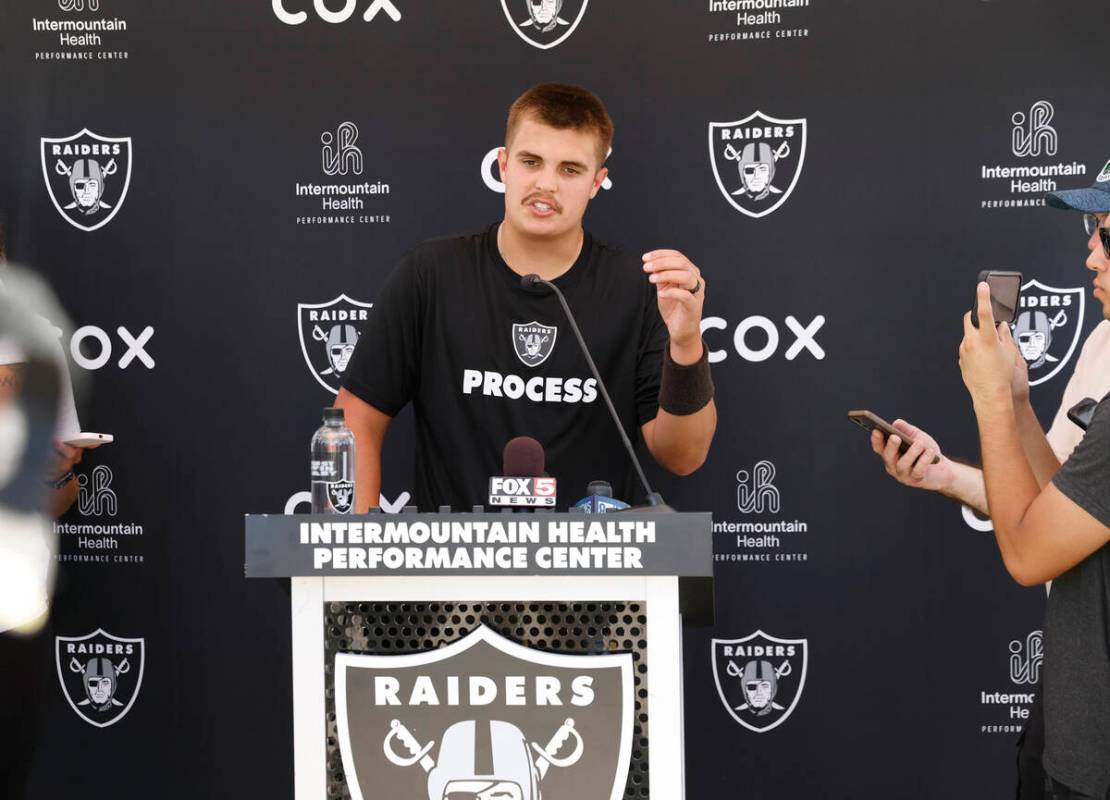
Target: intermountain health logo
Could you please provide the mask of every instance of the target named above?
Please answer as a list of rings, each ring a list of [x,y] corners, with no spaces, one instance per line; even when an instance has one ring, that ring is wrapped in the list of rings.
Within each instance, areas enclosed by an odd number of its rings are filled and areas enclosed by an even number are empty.
[[[372,304],[358,301],[341,294],[330,302],[313,304],[298,303],[298,333],[303,356],[310,371],[318,383],[333,394],[337,394]]]
[[[43,177],[51,200],[61,217],[75,227],[88,233],[107,225],[119,211],[126,197],[130,182],[132,161],[132,141],[130,137],[116,138],[101,136],[86,128],[73,135],[61,138],[41,137],[40,144]]]
[[[76,637],[56,636],[56,663],[59,680],[66,699],[79,717],[95,727],[104,728],[115,724],[129,712],[137,699],[142,683],[145,658],[144,638],[121,638],[98,629],[92,633]]]
[[[758,218],[771,214],[785,203],[796,186],[804,164],[807,134],[806,119],[777,119],[757,111],[745,118],[732,122],[711,122],[708,129],[710,161],[717,184],[723,196],[735,209],[748,216]]]
[[[1028,367],[1030,387],[1047,382],[1061,372],[1077,349],[1080,340],[1085,309],[1085,293],[1082,287],[1063,289],[1052,287],[1031,279],[1022,286],[1019,311],[1013,327],[1013,337]]]
[[[1012,164],[981,165],[980,178],[993,193],[993,197],[981,199],[981,208],[1015,208],[1044,206],[1044,193],[1058,190],[1057,177],[1085,176],[1087,171],[1084,164],[1059,157],[1061,138],[1055,123],[1057,110],[1049,100],[1034,101],[1029,107],[1010,112],[1008,136],[1009,151],[1015,160]]]
[[[714,522],[714,560],[718,562],[803,562],[808,560],[808,554],[804,549],[808,523],[795,519],[785,519],[779,516],[783,507],[782,493],[775,483],[777,472],[775,465],[769,460],[762,460],[749,467],[743,467],[735,473],[735,503],[740,516],[736,521],[725,519]]]
[[[528,649],[481,626],[464,638],[439,649],[406,655],[377,656],[340,653],[335,656],[335,687],[338,736],[346,780],[353,800],[381,797],[438,800],[534,800],[564,798],[619,800],[624,796],[633,738],[634,689],[631,653],[590,656],[572,656]]]
[[[725,709],[733,719],[745,728],[757,733],[764,733],[784,723],[796,708],[803,692],[808,669],[808,639],[783,639],[758,631],[740,639],[712,639],[711,649],[714,677],[719,697]]]
[[[980,689],[979,703],[983,711],[983,719],[980,725],[980,734],[1015,734],[1020,733],[1031,714],[1031,708],[1035,698],[1035,689],[1041,679],[1044,656],[1043,634],[1042,630],[1033,630],[1024,637],[1012,640],[1008,645],[1008,670],[1003,665],[1002,658],[998,659],[999,668],[997,674],[1001,683],[1002,676],[1007,674],[1011,685],[998,690],[996,685],[987,689]],[[1000,647],[996,653],[1001,656]]]
[[[551,49],[562,43],[575,31],[585,14],[589,0],[502,0],[502,6],[505,16],[513,30],[527,43],[539,49]]]
[[[75,508],[76,516],[69,515],[62,521],[54,522],[54,529],[61,539],[57,556],[58,562],[102,565],[127,563],[140,564],[144,562],[143,548],[144,530],[143,525],[125,518],[119,520],[120,508],[119,495],[112,485],[116,477],[109,465],[99,464],[87,472],[81,471],[76,477],[79,493]]]
[[[811,0],[709,0],[708,9],[716,29],[707,36],[710,43],[737,41],[747,41],[772,40],[781,41],[808,37],[811,33],[805,23]]]
[[[50,0],[35,3],[48,16],[31,18],[31,28],[35,47],[34,61],[74,61],[79,62],[127,60],[130,54],[122,48],[128,28],[127,20],[116,16],[102,15],[102,0],[53,0],[52,4],[61,14],[49,16]],[[111,6],[119,0],[106,0]]]
[[[390,184],[381,180],[313,182],[295,182],[294,193],[298,203],[312,203],[312,212],[299,215],[296,220],[298,225],[317,224],[365,224],[390,222],[390,216],[381,209],[382,199],[391,193]],[[318,155],[321,172],[325,178],[357,178],[363,175],[366,167],[366,159],[363,148],[359,145],[360,131],[353,121],[345,121],[320,133]]]

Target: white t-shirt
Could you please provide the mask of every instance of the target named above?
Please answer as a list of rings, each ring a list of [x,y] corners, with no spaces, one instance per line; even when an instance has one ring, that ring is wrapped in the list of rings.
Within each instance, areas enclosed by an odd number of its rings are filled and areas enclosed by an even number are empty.
[[[61,368],[58,413],[55,430],[55,439],[62,440],[72,438],[81,431],[66,357],[60,341],[55,341],[52,347],[56,361]],[[0,366],[25,362],[26,358],[18,344],[10,339],[0,337]]]
[[[1103,320],[1091,333],[1084,343],[1073,374],[1065,389],[1062,401],[1046,437],[1061,464],[1067,459],[1083,437],[1084,431],[1067,417],[1067,411],[1083,398],[1091,398],[1098,401],[1110,392],[1110,321]]]

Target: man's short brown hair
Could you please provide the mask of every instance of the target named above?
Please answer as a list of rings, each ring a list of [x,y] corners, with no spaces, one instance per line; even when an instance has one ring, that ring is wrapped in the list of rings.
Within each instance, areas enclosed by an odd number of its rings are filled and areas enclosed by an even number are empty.
[[[612,142],[614,129],[612,121],[600,99],[588,90],[570,84],[546,83],[531,88],[515,100],[509,111],[505,136],[506,148],[525,116],[532,115],[540,122],[554,128],[590,131],[596,133],[599,140],[599,166],[604,163]]]

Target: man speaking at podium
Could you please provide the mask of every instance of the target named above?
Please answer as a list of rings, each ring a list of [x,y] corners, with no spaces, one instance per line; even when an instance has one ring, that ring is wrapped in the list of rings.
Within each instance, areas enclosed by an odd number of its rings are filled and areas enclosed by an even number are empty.
[[[704,463],[716,425],[712,383],[699,325],[707,286],[697,267],[678,251],[660,248],[638,257],[596,240],[581,226],[585,210],[608,175],[604,163],[613,137],[613,124],[601,101],[583,88],[545,83],[526,91],[511,107],[498,165],[506,188],[504,220],[474,234],[425,242],[406,254],[380,290],[350,363],[337,399],[356,438],[356,512],[378,505],[382,444],[391,420],[409,400],[414,404],[416,442],[415,503],[426,512],[445,504],[462,511],[484,503],[490,476],[501,474],[501,450],[510,439],[523,435],[535,438],[545,447],[547,470],[575,498],[596,478],[611,481],[616,496],[636,503],[642,495],[620,438],[554,292],[541,284],[525,287],[521,278],[529,274],[554,283],[565,294],[630,439],[635,442],[637,425],[654,460],[674,474],[687,475]]]

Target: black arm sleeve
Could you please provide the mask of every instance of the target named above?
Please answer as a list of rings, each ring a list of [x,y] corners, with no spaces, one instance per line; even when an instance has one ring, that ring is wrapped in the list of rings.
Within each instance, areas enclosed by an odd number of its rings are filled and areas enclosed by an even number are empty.
[[[417,254],[409,253],[388,277],[370,311],[342,383],[345,389],[385,414],[394,417],[416,393],[419,387],[422,338],[423,301],[422,278]]]
[[[658,409],[658,400],[661,378],[663,351],[668,341],[666,327],[659,313],[655,287],[645,281],[643,321],[638,344],[636,386],[636,401],[638,420],[640,426],[656,417]]]

